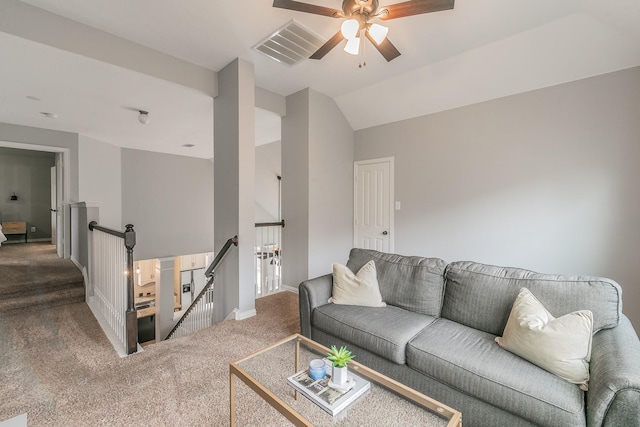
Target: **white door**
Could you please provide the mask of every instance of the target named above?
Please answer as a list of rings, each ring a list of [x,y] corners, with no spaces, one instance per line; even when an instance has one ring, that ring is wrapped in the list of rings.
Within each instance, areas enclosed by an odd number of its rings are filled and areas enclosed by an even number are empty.
[[[50,178],[51,183],[50,184],[51,191],[50,202],[51,230],[51,243],[56,246],[57,238],[57,183],[56,166],[51,167]]]
[[[383,252],[393,252],[393,158],[386,158],[355,162],[354,171],[354,247],[377,250]]]

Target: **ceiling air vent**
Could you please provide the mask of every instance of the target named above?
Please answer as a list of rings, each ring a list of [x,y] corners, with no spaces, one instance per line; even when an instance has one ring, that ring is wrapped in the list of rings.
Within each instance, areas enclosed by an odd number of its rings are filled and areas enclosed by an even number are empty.
[[[321,38],[297,22],[292,20],[252,48],[279,62],[292,66],[297,64],[308,58],[327,41]]]

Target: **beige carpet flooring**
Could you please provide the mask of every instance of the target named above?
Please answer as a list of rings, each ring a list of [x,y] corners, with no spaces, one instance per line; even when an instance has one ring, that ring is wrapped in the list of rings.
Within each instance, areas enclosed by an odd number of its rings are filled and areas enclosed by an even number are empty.
[[[0,249],[0,315],[29,310],[37,310],[49,306],[81,302],[85,300],[85,295],[82,274],[71,260],[57,258],[55,246],[48,243],[18,243],[16,244],[1,244]]]
[[[297,294],[282,292],[256,301],[257,316],[241,321],[227,321],[185,337],[147,346],[144,352],[124,358],[118,357],[85,303],[66,304],[47,309],[0,317],[0,422],[27,412],[29,426],[221,426],[229,424],[229,362],[299,331]],[[237,386],[238,397],[238,425],[251,426],[290,425],[246,386]]]
[[[118,357],[85,302],[65,302],[43,296],[47,293],[60,293],[60,286],[66,281],[75,282],[78,277],[77,269],[69,268],[68,261],[56,259],[52,245],[20,246],[0,247],[0,302],[15,298],[10,282],[33,287],[32,304],[25,309],[0,310],[0,422],[26,413],[29,426],[225,426],[229,423],[229,363],[299,331],[298,297],[294,293],[284,292],[256,300],[257,316],[241,321],[227,321],[188,336],[147,346],[143,352],[124,358]],[[398,411],[384,410],[389,400],[388,392],[373,389],[366,397],[370,405],[354,405],[334,419],[303,397],[296,405],[309,413],[315,425],[350,425],[369,426],[408,425],[437,426],[447,423],[420,410],[416,416],[403,402],[395,402]],[[236,378],[237,426],[287,426],[291,424],[244,384]],[[279,350],[268,355],[265,367],[257,358],[250,361],[260,364],[255,372],[275,388],[289,390],[287,385],[269,374],[273,369],[283,372],[292,369],[292,352]],[[349,419],[343,417],[349,411]]]

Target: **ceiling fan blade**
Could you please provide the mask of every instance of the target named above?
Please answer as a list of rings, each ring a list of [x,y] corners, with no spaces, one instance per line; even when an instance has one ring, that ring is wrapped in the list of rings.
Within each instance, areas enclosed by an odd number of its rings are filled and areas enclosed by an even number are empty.
[[[339,43],[344,40],[344,36],[343,36],[341,31],[339,31],[333,36],[322,46],[313,54],[310,57],[310,59],[321,59],[332,49]]]
[[[393,19],[415,15],[440,11],[453,9],[455,0],[412,0],[383,7],[380,10],[378,18],[382,20],[386,20]],[[387,13],[383,13],[386,9]]]
[[[364,33],[368,39],[376,48],[383,56],[388,62],[394,59],[400,55],[400,53],[394,45],[386,37],[381,44],[377,44],[375,41],[370,35],[368,31]]]
[[[291,0],[274,0],[273,7],[281,8],[286,9],[297,11],[332,17],[342,17],[343,13],[341,10],[324,7],[305,3]]]

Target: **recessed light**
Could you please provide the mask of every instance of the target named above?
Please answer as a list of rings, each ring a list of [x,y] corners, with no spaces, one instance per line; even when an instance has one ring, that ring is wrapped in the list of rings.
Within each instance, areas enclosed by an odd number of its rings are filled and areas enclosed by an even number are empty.
[[[182,146],[187,148],[191,148],[195,146],[196,145],[192,144],[186,143],[188,144],[183,144]]]
[[[41,112],[41,114],[48,118],[55,119],[59,118],[57,117],[59,116],[55,113],[47,112]]]
[[[40,101],[41,99],[34,96],[28,95],[30,96],[26,96],[27,99],[36,101]]]

